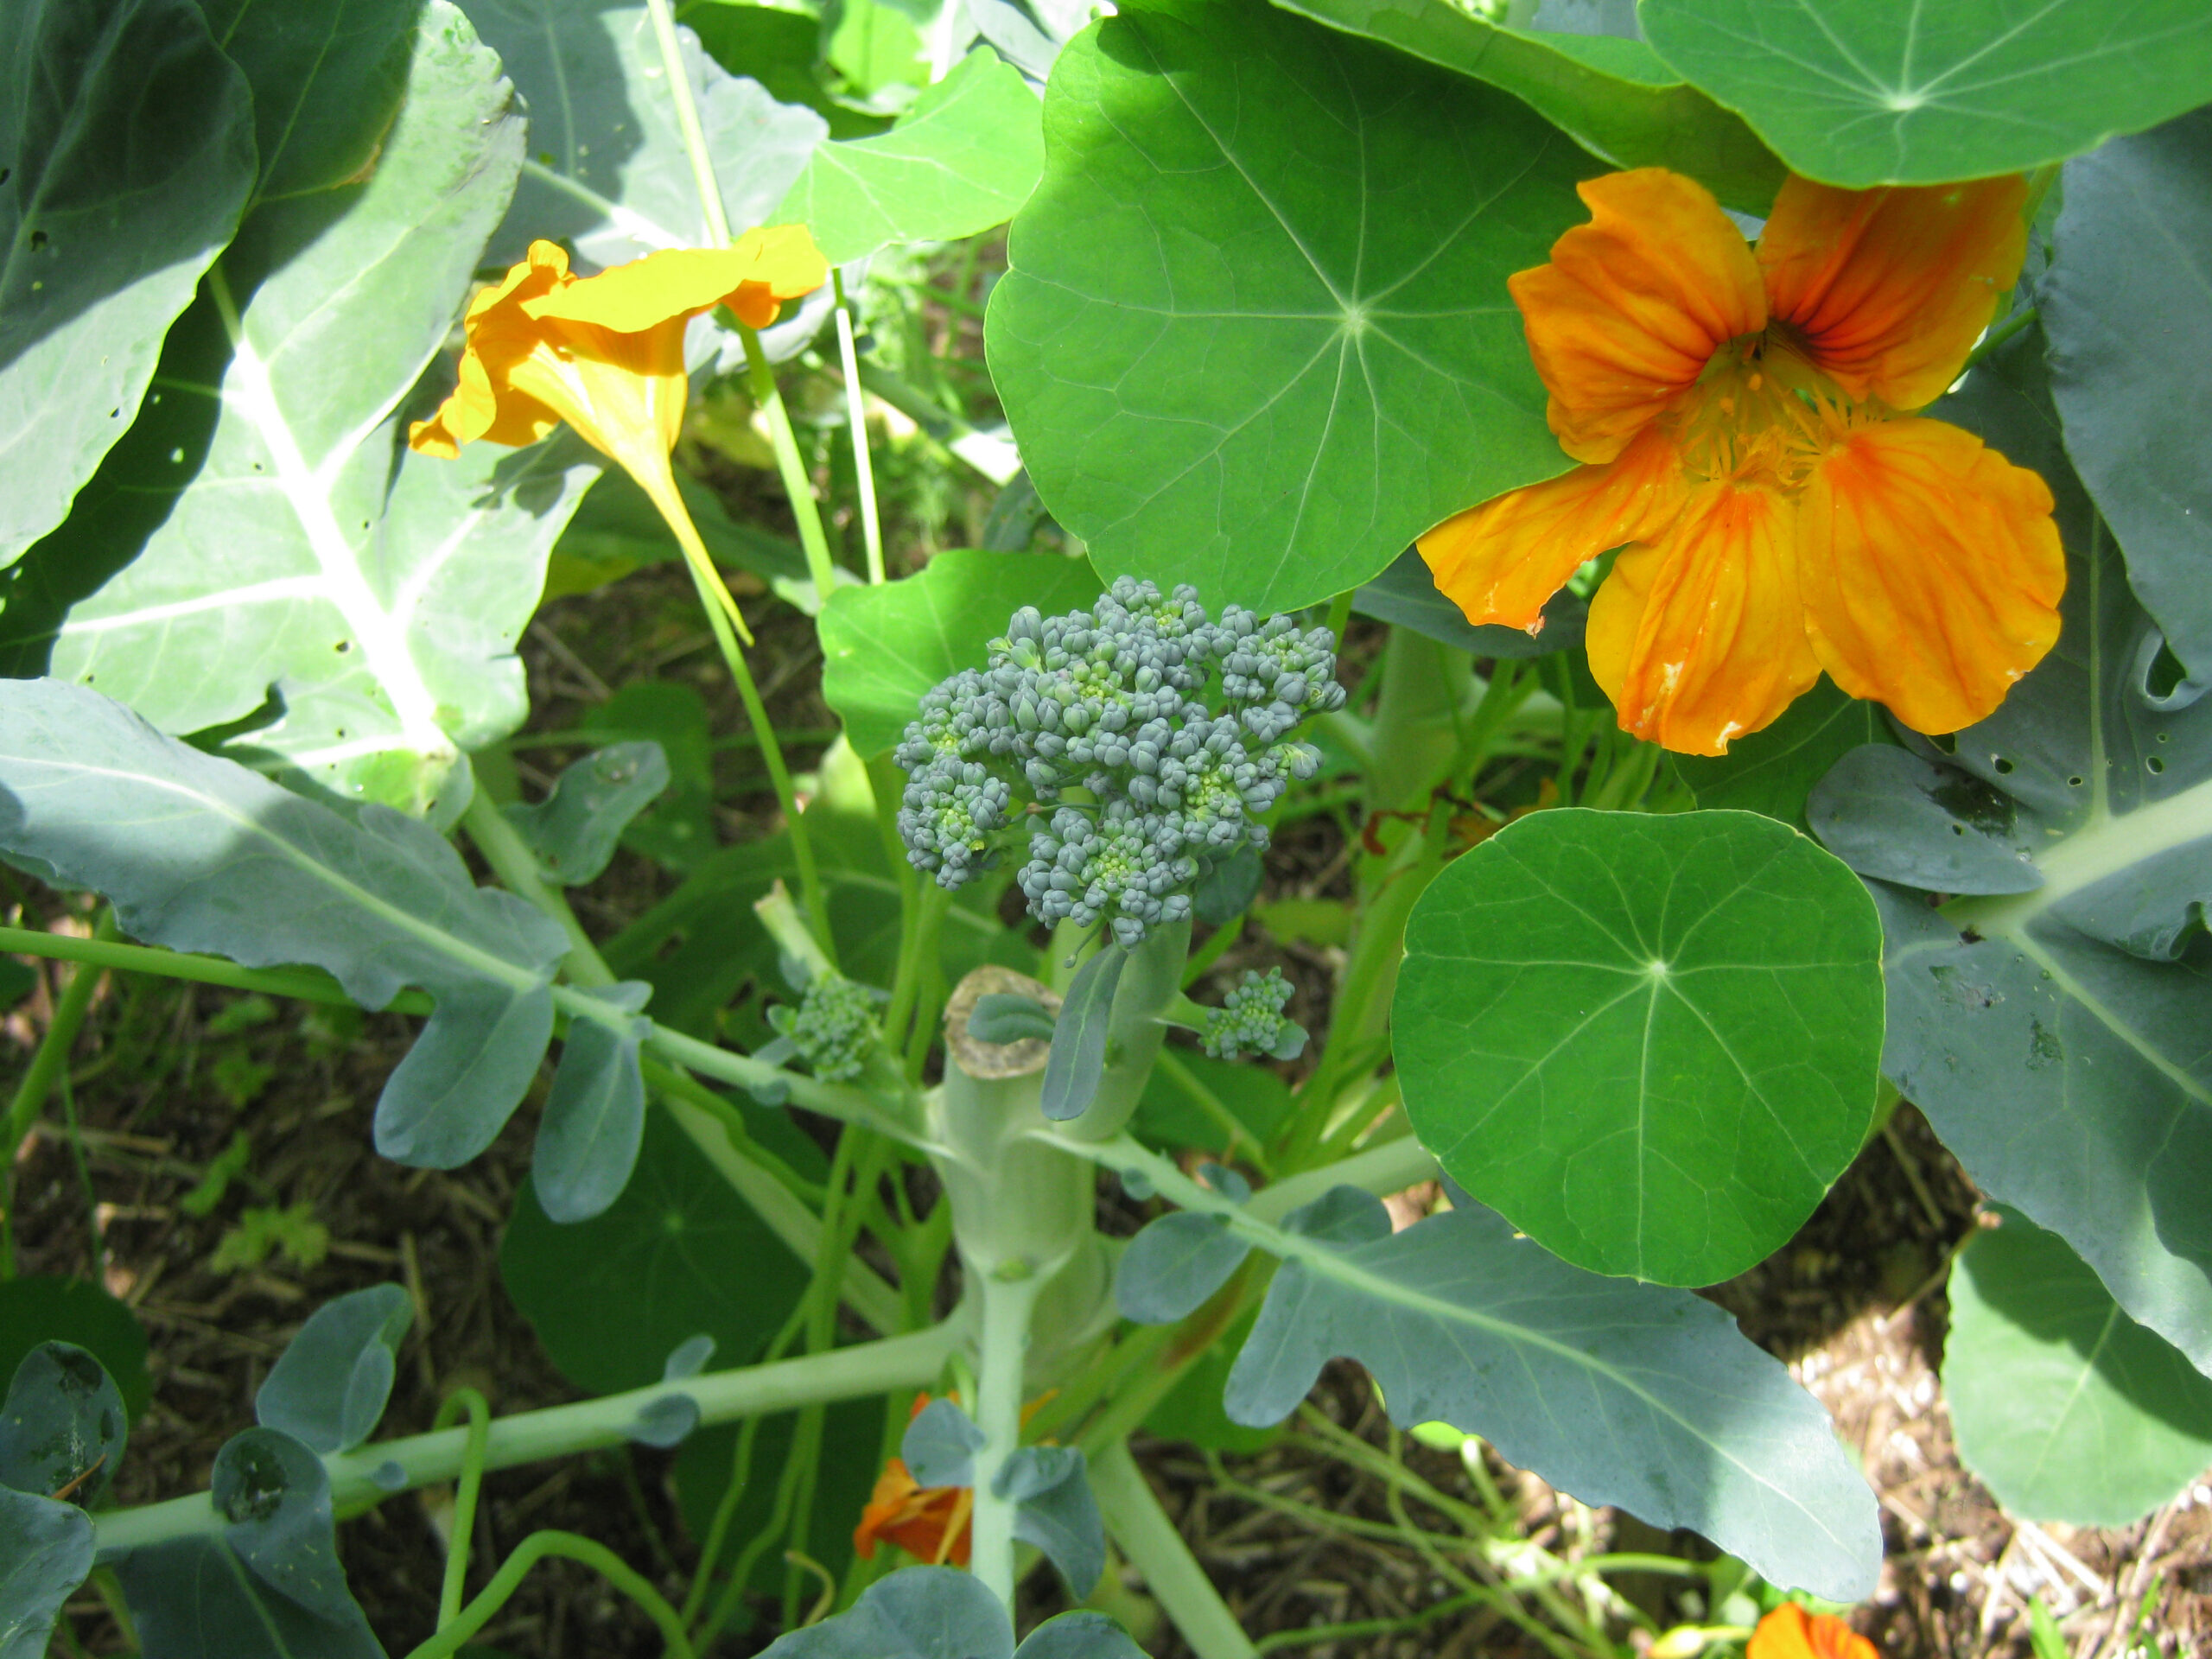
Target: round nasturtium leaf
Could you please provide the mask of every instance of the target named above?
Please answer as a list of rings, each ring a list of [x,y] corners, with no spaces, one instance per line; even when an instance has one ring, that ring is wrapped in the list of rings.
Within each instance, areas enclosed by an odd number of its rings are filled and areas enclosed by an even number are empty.
[[[1847,868],[1792,828],[1753,813],[1712,810],[1666,817],[1563,809],[1529,815],[1447,866],[1414,908],[1393,1014],[1394,1053],[1411,1123],[1452,1179],[1554,1253],[1586,1269],[1675,1285],[1707,1285],[1748,1268],[1788,1240],[1861,1147],[1875,1102],[1884,1019],[1880,926],[1870,898]]]
[[[1290,610],[1359,585],[1388,566],[1416,536],[1460,508],[1566,470],[1505,279],[1546,259],[1555,238],[1587,214],[1573,186],[1605,167],[1509,95],[1248,0],[1164,10],[1127,9],[1071,41],[1056,63],[1046,99],[1046,176],[1009,230],[1009,271],[993,291],[986,331],[990,368],[1037,490],[1059,522],[1084,538],[1102,573],[1193,583],[1208,603]]]
[[[2026,169],[2089,150],[2113,134],[2137,132],[2212,99],[2212,10],[2201,0],[2139,0],[2119,8],[2104,0],[1642,0],[1637,12],[1651,46],[1674,68],[1724,106],[1737,111],[1796,173],[1842,187],[1938,183]]]

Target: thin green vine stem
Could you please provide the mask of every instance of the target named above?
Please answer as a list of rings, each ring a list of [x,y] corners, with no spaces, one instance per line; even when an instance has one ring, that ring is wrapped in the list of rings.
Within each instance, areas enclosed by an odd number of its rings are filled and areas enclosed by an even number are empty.
[[[691,166],[707,230],[717,246],[728,246],[733,239],[725,207],[683,58],[671,0],[647,0],[647,6],[662,58],[677,121]]]
[[[1092,1490],[1106,1528],[1199,1659],[1255,1659],[1258,1651],[1185,1542],[1122,1441],[1106,1448],[1090,1465]]]
[[[867,427],[865,393],[860,381],[852,308],[843,284],[842,272],[833,268],[831,272],[836,303],[835,321],[847,397],[849,429],[853,448],[856,484],[869,584],[880,586],[886,580],[884,550]]]
[[[358,1007],[330,976],[313,969],[251,969],[221,958],[99,938],[82,938],[32,929],[0,926],[0,951],[91,964],[99,968],[155,974],[168,977],[330,1006]],[[428,1015],[435,1006],[426,993],[404,990],[388,1007],[389,1011]]]
[[[807,1296],[806,1347],[809,1353],[826,1352],[834,1344],[838,1297],[835,1288],[852,1253],[867,1206],[863,1196],[877,1185],[890,1152],[887,1143],[861,1127],[848,1125],[839,1135],[824,1206],[822,1242]],[[787,1472],[796,1470],[796,1486],[786,1542],[786,1554],[805,1554],[810,1546],[814,1500],[818,1488],[820,1448],[825,1427],[825,1409],[818,1402],[803,1409],[795,1428]],[[796,1569],[786,1577],[785,1615],[787,1624],[795,1615],[800,1588]]]
[[[2012,339],[2039,320],[2038,308],[2031,305],[2023,308],[2012,316],[1988,330],[1982,340],[1974,346],[1961,370],[1961,374],[1970,371]]]
[[[720,1624],[702,1628],[696,1622],[734,1520],[736,1509],[749,1479],[753,1452],[762,1419],[758,1415],[746,1419],[736,1439],[729,1478],[718,1502],[680,1615],[698,1642],[708,1642]],[[807,1308],[803,1301],[789,1316],[763,1357],[764,1363],[780,1360],[804,1329]]]
[[[484,790],[477,789],[463,814],[462,823],[470,838],[511,891],[531,904],[561,927],[570,941],[570,949],[562,964],[570,981],[582,987],[602,988],[614,984],[614,977],[569,906],[564,893],[542,874],[537,858],[518,831]]]
[[[469,1551],[489,1443],[490,1415],[488,1402],[480,1390],[463,1386],[443,1400],[434,1419],[433,1431],[445,1429],[464,1414],[468,1421],[461,1470],[457,1482],[451,1535],[448,1541],[437,1624],[441,1631],[461,1616]]]
[[[927,964],[933,955],[944,917],[952,904],[952,893],[932,880],[921,880],[901,941],[890,995],[883,1017],[886,1045],[895,1053],[905,1053],[910,1039],[910,1028],[918,1011]]]
[[[472,1639],[509,1599],[537,1562],[549,1557],[573,1560],[593,1568],[644,1611],[660,1631],[670,1656],[676,1659],[696,1659],[696,1652],[674,1608],[639,1574],[604,1546],[575,1534],[545,1529],[526,1537],[508,1557],[486,1587],[451,1621],[410,1653],[407,1659],[448,1659]]]
[[[835,962],[818,875],[784,757],[733,630],[743,627],[734,601],[684,514],[657,502],[677,534],[715,638],[739,690],[786,820],[811,925]],[[810,480],[800,457],[788,414],[756,331],[732,318],[745,348],[753,401],[768,413],[773,448],[819,599],[826,602],[836,579]],[[671,0],[648,0],[648,7],[708,231],[718,246],[728,246],[734,238],[683,58]]]
[[[747,357],[749,390],[754,404],[766,414],[774,457],[791,506],[818,601],[825,604],[838,582],[810,476],[798,447],[796,435],[773,372],[756,330],[733,317],[729,319],[741,340]]]
[[[807,826],[786,764],[768,715],[728,616],[720,609],[712,584],[720,582],[709,562],[702,571],[699,560],[686,560],[711,628],[757,737],[789,834],[809,926],[834,966],[837,959],[828,922],[827,905]]]
[[[1287,1649],[1325,1643],[1408,1633],[1478,1604],[1479,1599],[1463,1592],[1401,1619],[1376,1619],[1314,1625],[1278,1630],[1260,1639],[1255,1645],[1255,1654],[1262,1656]]]
[[[0,1172],[0,1282],[15,1278],[15,1183],[20,1153],[59,1077],[62,1076],[95,993],[105,976],[105,969],[88,963],[80,967],[56,1002],[51,1020],[13,1096],[0,1135],[0,1157],[5,1160],[4,1170]],[[118,931],[111,906],[103,908],[92,936],[94,942],[113,943]]]

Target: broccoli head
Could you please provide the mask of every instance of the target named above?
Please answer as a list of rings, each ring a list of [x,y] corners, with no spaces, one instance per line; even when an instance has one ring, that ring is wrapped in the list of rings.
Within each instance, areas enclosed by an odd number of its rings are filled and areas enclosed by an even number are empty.
[[[1304,719],[1343,706],[1331,632],[1230,607],[1212,620],[1187,585],[1163,595],[1155,585],[1122,576],[1090,609],[1048,618],[1024,607],[990,646],[986,668],[956,674],[926,693],[894,756],[909,776],[897,823],[912,863],[955,889],[993,866],[1014,830],[1017,791],[1037,817],[1018,880],[1034,917],[1109,927],[1120,944],[1136,944],[1154,925],[1189,917],[1192,889],[1214,861],[1268,842],[1262,817],[1293,781],[1313,775],[1319,752],[1289,735]]]

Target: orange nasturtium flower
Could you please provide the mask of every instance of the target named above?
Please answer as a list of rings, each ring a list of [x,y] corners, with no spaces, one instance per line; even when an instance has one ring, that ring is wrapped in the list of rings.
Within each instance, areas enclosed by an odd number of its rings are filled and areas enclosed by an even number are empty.
[[[1916,731],[1947,734],[1986,716],[2056,640],[2065,569],[2046,483],[1957,427],[1916,415],[1956,378],[2024,259],[2025,184],[2018,175],[1954,186],[1848,191],[1789,178],[1754,249],[1700,184],[1662,168],[1608,175],[1578,187],[1593,217],[1559,238],[1548,264],[1511,277],[1554,435],[1580,467],[1460,512],[1419,539],[1439,586],[1473,621],[1537,629],[1542,606],[1587,559],[1622,549],[1592,604],[1586,642],[1592,668],[1628,732],[1680,752],[1712,754],[1770,722],[1824,671],[1850,696],[1881,701]]]
[[[1745,1659],[1880,1659],[1879,1651],[1870,1640],[1853,1632],[1844,1622],[1831,1616],[1810,1613],[1796,1603],[1785,1603],[1763,1618],[1746,1645]]]
[[[803,226],[749,230],[728,248],[662,250],[582,279],[571,274],[563,249],[539,239],[501,281],[478,293],[467,308],[458,385],[433,417],[411,426],[410,445],[422,453],[453,459],[462,443],[480,440],[516,447],[534,442],[563,421],[632,475],[662,513],[695,566],[708,559],[676,487],[669,456],[680,429],[688,387],[683,339],[689,319],[724,302],[750,327],[772,323],[782,302],[810,293],[828,279],[828,264]]]
[[[880,1540],[889,1540],[926,1564],[965,1566],[969,1562],[970,1526],[974,1495],[971,1487],[920,1487],[902,1459],[894,1456],[887,1460],[853,1535],[855,1552],[864,1560],[873,1559]]]
[[[925,1564],[967,1566],[971,1553],[970,1526],[974,1494],[971,1487],[921,1487],[901,1457],[889,1457],[852,1536],[855,1553],[863,1560],[872,1560],[880,1540],[888,1539]],[[918,1394],[910,1410],[910,1422],[931,1402],[931,1395]]]
[[[888,1458],[852,1537],[855,1553],[863,1560],[872,1560],[880,1541],[889,1540],[926,1564],[968,1566],[970,1557],[974,1491],[968,1486],[921,1487],[901,1457]],[[1023,1427],[1058,1392],[1052,1389],[1026,1403],[1020,1417]],[[914,1398],[909,1421],[921,1414],[933,1397],[924,1392]]]

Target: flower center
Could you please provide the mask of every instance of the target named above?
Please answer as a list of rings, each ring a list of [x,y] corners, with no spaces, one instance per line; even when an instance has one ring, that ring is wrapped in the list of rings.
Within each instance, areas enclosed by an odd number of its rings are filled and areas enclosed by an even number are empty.
[[[1660,419],[1680,447],[1686,471],[1702,482],[1727,480],[1794,493],[1802,488],[1815,462],[1854,428],[1885,417],[1887,412],[1871,404],[1855,403],[1799,352],[1782,324],[1730,341],[1715,353],[1698,381],[1680,395]]]

